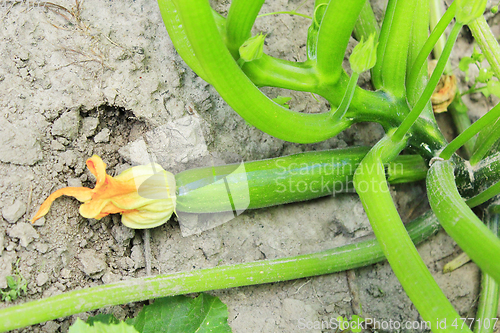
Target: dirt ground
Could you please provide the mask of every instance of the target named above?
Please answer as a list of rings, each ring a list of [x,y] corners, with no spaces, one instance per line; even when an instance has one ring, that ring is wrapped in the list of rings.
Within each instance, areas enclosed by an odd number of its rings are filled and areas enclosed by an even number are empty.
[[[177,54],[163,25],[156,2],[151,0],[123,1],[84,0],[78,7],[73,0],[54,0],[59,7],[24,0],[19,2],[0,1],[0,129],[0,288],[6,287],[5,276],[14,274],[16,264],[28,283],[28,295],[20,297],[14,304],[58,294],[67,291],[146,275],[143,231],[135,231],[122,226],[117,215],[99,221],[82,218],[78,213],[79,202],[71,198],[58,199],[47,216],[32,226],[28,221],[51,191],[67,186],[94,186],[94,179],[85,166],[86,159],[97,153],[107,164],[109,173],[114,175],[149,158],[146,152],[135,149],[145,142],[165,169],[176,172],[205,163],[208,155],[222,163],[254,160],[307,151],[374,143],[383,133],[379,125],[360,124],[325,142],[309,145],[292,144],[274,138],[250,126],[225,104],[214,89],[192,72]],[[245,212],[234,220],[197,235],[183,236],[176,218],[151,231],[152,275],[309,253],[344,244],[371,233],[371,228],[356,194],[345,194],[307,202]],[[383,321],[421,320],[386,262],[353,271],[293,281],[211,292],[228,305],[230,326],[236,333],[322,331],[301,329],[298,321],[324,321],[353,314],[353,301],[361,302],[364,315]],[[473,317],[478,297],[480,271],[471,262],[451,273],[443,274],[442,267],[461,252],[445,232],[440,232],[418,248],[436,280],[461,315]],[[265,51],[274,56],[300,61],[305,59],[305,41],[308,22],[305,18],[280,15],[258,19],[254,32],[267,32]],[[391,187],[403,220],[408,221],[427,209],[423,183]],[[19,332],[66,332],[77,317],[84,318],[99,312],[112,313],[120,319],[138,312],[144,303],[133,303],[59,319],[24,329]],[[291,110],[322,113],[329,105],[305,93],[292,93]],[[467,99],[474,120],[491,107],[493,100],[474,95]],[[281,0],[265,3],[263,12],[296,8],[299,2]],[[457,54],[471,55],[471,37],[465,31],[457,44]],[[182,129],[184,145],[168,136],[165,129]],[[222,14],[227,14],[228,0],[211,3]],[[453,131],[444,115],[438,118],[451,136]],[[265,88],[267,94],[274,98],[281,90]],[[490,18],[497,34],[500,16]],[[381,13],[384,1],[373,4],[377,13]],[[309,1],[302,11],[310,11],[313,3]],[[1,302],[0,308],[12,305]]]

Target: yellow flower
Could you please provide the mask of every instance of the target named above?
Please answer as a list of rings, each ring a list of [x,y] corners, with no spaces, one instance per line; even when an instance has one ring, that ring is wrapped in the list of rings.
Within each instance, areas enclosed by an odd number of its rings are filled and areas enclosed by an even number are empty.
[[[166,171],[157,164],[152,164],[133,167],[124,171],[116,177],[112,177],[106,173],[106,165],[99,156],[95,155],[86,161],[87,167],[97,179],[95,189],[80,187],[69,187],[60,189],[50,195],[44,202],[32,220],[33,222],[47,214],[53,201],[63,195],[72,196],[83,203],[78,210],[83,217],[98,219],[108,215],[118,213],[122,214],[122,223],[129,228],[140,229],[156,227],[166,222],[175,211],[176,203],[175,191],[176,187],[174,175]]]

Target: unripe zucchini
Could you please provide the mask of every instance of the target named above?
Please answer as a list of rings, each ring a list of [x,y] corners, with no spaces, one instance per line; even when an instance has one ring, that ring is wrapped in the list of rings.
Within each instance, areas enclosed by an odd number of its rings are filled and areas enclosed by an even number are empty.
[[[175,175],[177,190],[177,211],[191,213],[202,213],[232,211],[239,211],[308,200],[324,196],[348,191],[353,189],[352,180],[356,168],[369,150],[368,146],[351,148],[301,153],[283,157],[212,167],[206,167],[187,170]],[[402,163],[401,170],[405,169]]]

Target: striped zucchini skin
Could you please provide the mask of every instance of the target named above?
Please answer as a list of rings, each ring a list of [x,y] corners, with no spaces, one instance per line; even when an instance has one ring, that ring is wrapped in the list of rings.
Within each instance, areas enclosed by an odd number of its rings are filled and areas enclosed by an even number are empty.
[[[211,167],[205,167],[183,171],[175,176],[177,189],[177,211],[189,213],[207,213],[229,211],[241,211],[247,209],[253,209],[294,202],[309,200],[334,193],[344,192],[353,188],[352,182],[354,171],[368,151],[370,147],[356,147],[351,148],[301,153],[288,156],[242,163]]]

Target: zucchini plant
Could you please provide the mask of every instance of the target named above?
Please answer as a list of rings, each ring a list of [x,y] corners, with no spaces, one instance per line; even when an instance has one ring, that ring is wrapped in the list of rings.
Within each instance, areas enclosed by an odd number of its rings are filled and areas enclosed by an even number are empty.
[[[226,18],[215,12],[206,0],[157,0],[166,28],[179,54],[197,74],[212,85],[229,105],[250,124],[279,139],[299,143],[314,143],[333,137],[357,122],[378,122],[387,133],[375,146],[299,154],[283,158],[245,163],[245,182],[248,186],[249,208],[253,209],[296,201],[306,200],[333,193],[338,188],[318,189],[314,172],[303,175],[295,171],[314,166],[332,168],[339,177],[333,179],[344,190],[354,187],[366,211],[376,238],[312,254],[147,277],[79,290],[0,310],[0,330],[7,330],[105,306],[158,297],[295,279],[365,266],[386,259],[422,318],[434,332],[466,332],[470,331],[436,283],[414,246],[430,236],[441,226],[480,268],[485,275],[477,322],[496,317],[500,271],[500,240],[498,236],[498,209],[494,199],[500,191],[500,154],[498,150],[500,109],[498,105],[469,127],[462,125],[463,132],[451,142],[446,141],[432,113],[431,97],[445,69],[457,38],[463,26],[468,25],[497,79],[500,75],[500,48],[484,18],[486,0],[455,0],[429,32],[431,0],[389,0],[380,28],[368,0],[315,0],[307,39],[307,60],[300,62],[285,61],[263,53],[264,36],[251,36],[252,28],[264,1],[233,0]],[[165,222],[174,211],[203,213],[225,210],[219,203],[220,195],[227,195],[227,183],[214,184],[235,169],[231,166],[188,170],[174,176],[160,172],[170,190],[168,198],[150,198],[144,201],[134,186],[127,187],[135,172],[113,178],[105,174],[105,165],[98,168],[91,158],[89,167],[94,169],[98,181],[95,189],[69,189],[52,196],[36,218],[46,213],[57,195],[72,195],[84,203],[79,211],[85,216],[98,218],[113,213],[121,213],[124,224],[137,228],[149,228]],[[432,210],[405,226],[402,222],[388,189],[388,182],[405,182],[426,178],[429,199]],[[315,114],[294,112],[267,96],[258,89],[266,86],[309,92],[324,97],[331,106],[330,112]],[[275,181],[277,177],[309,185],[304,193],[282,190]],[[342,64],[353,31],[359,42],[350,57],[351,76],[343,69]],[[459,156],[455,151],[477,136],[477,141],[470,161]],[[427,58],[435,46],[439,49],[439,58],[430,78],[427,72]],[[357,86],[359,75],[369,69],[374,91]],[[116,193],[130,195],[135,201],[118,201]],[[233,202],[240,196],[237,178],[234,183]],[[474,331],[491,333],[491,327],[476,325]],[[479,205],[482,218],[488,221],[487,225],[470,209]],[[438,43],[451,23],[451,31],[444,44]],[[122,192],[103,192],[111,188],[120,188]],[[403,162],[402,170],[394,166]]]

